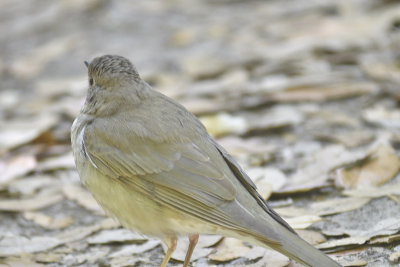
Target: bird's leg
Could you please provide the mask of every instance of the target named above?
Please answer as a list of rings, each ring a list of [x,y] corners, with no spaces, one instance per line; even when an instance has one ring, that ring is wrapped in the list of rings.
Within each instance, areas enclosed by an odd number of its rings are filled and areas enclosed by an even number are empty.
[[[175,236],[163,241],[168,245],[168,249],[164,258],[163,259],[162,263],[161,263],[160,267],[166,267],[167,263],[168,263],[170,258],[172,254],[175,250],[177,245],[177,237]]]
[[[186,255],[185,260],[183,266],[183,267],[187,267],[190,261],[190,259],[192,255],[192,253],[197,243],[199,238],[199,234],[194,234],[189,236],[189,246]]]

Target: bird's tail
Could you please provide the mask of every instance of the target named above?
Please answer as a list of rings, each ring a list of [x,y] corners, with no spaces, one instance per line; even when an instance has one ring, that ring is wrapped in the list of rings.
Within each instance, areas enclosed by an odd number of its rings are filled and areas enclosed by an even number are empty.
[[[270,247],[278,251],[292,259],[307,266],[314,267],[340,267],[341,265],[305,241],[295,233],[292,232],[285,227],[277,223],[275,230],[278,235],[279,242],[275,243],[271,243],[271,240],[264,239],[259,236],[257,238],[264,246]]]

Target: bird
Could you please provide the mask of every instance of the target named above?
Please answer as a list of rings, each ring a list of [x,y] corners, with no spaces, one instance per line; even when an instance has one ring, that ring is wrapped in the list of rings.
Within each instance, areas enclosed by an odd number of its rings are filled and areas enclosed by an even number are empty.
[[[108,215],[117,219],[122,226],[136,232],[161,239],[168,247],[160,266],[166,266],[177,245],[177,237],[188,237],[189,244],[183,266],[188,266],[200,234],[215,234],[236,238],[260,246],[271,248],[306,266],[319,267],[333,267],[341,266],[332,259],[302,239],[266,202],[259,194],[255,185],[246,173],[230,154],[212,138],[197,117],[176,101],[155,90],[141,78],[133,64],[126,58],[116,55],[104,55],[85,62],[88,70],[88,80],[89,84],[85,102],[71,129],[71,142],[76,167],[82,182]]]

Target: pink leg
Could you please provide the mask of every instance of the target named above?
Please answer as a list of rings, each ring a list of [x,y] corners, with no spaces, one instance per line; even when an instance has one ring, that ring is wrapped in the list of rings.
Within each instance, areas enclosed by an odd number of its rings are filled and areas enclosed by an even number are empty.
[[[164,258],[160,266],[161,267],[166,267],[166,266],[170,259],[172,254],[176,248],[177,244],[177,237],[175,236],[171,238],[163,241],[168,245],[168,249]]]
[[[189,246],[186,255],[185,260],[183,266],[183,267],[187,267],[190,261],[190,259],[192,255],[194,249],[197,243],[199,238],[199,234],[189,235]]]

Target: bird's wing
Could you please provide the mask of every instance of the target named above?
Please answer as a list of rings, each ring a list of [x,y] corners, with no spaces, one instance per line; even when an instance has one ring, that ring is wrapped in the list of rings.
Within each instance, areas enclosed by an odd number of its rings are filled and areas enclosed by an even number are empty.
[[[119,126],[117,130],[111,126],[107,132],[105,128],[100,130],[95,128],[105,124],[92,123],[85,126],[83,140],[84,151],[90,163],[101,173],[147,196],[160,204],[168,206],[212,224],[242,232],[251,232],[247,225],[241,224],[249,214],[235,208],[238,204],[241,209],[246,209],[236,202],[238,188],[241,182],[245,188],[249,187],[256,193],[255,186],[247,176],[234,177],[240,175],[228,164],[235,163],[233,159],[226,161],[227,154],[221,156],[221,152],[212,141],[206,138],[188,142],[157,142],[150,138],[146,138],[132,134],[128,127]],[[272,247],[277,245],[279,241],[270,239],[269,243]],[[231,220],[234,216],[241,219]],[[232,208],[228,208],[229,204],[233,204]]]
[[[181,194],[196,201],[191,208],[195,210],[195,206],[200,203],[208,207],[215,207],[222,203],[234,200],[236,195],[236,187],[223,171],[221,171],[209,155],[192,142],[156,142],[149,138],[144,138],[136,136],[128,129],[119,128],[117,132],[97,129],[95,123],[85,126],[84,133],[84,149],[89,161],[99,171],[111,178],[118,179],[132,184],[136,183],[138,187],[145,186],[144,190],[153,190],[152,194],[161,193],[162,190]],[[144,185],[152,184],[152,188]]]
[[[225,149],[213,140],[211,138],[210,140],[215,146],[218,150],[235,176],[243,185],[248,191],[256,200],[259,204],[271,217],[293,233],[296,233],[285,220],[284,220],[271,208],[269,206],[259,194],[256,189],[255,185],[247,174],[243,170],[239,165]]]

